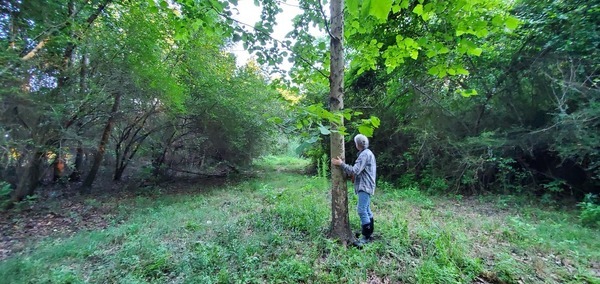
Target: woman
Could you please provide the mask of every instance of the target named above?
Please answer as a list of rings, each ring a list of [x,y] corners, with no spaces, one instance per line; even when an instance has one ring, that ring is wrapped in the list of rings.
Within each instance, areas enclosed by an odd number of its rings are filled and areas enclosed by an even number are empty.
[[[358,197],[357,212],[361,222],[361,232],[363,236],[358,242],[361,244],[371,241],[371,237],[374,230],[374,223],[373,214],[370,207],[370,201],[371,197],[374,193],[376,184],[376,160],[374,154],[368,149],[369,141],[367,137],[361,134],[359,134],[354,137],[355,146],[359,152],[358,157],[354,165],[349,165],[345,163],[338,157],[331,159],[333,165],[341,167],[347,175],[354,175],[354,190]]]

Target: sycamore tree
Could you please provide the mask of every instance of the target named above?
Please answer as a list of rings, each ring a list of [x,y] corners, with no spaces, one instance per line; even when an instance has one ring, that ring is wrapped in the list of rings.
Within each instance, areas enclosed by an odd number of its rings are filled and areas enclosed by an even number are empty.
[[[329,84],[329,91],[324,99],[319,103],[300,108],[296,127],[314,133],[305,135],[309,142],[316,142],[323,136],[330,136],[330,155],[345,158],[344,136],[350,133],[343,120],[351,121],[354,131],[371,137],[379,122],[379,118],[357,119],[361,112],[344,107],[344,73],[349,70],[357,74],[382,68],[388,73],[411,61],[415,61],[425,74],[439,78],[452,77],[459,81],[470,73],[465,63],[471,56],[479,56],[493,47],[487,43],[489,35],[514,30],[520,22],[508,14],[510,3],[506,1],[460,0],[449,1],[403,0],[335,0],[328,3],[317,0],[302,0],[297,4],[304,12],[293,19],[294,29],[285,40],[278,40],[271,37],[275,23],[275,16],[282,11],[282,3],[272,0],[254,1],[262,7],[261,20],[253,26],[232,19],[231,12],[237,1],[231,0],[222,6],[217,5],[215,11],[228,21],[233,39],[243,41],[245,48],[254,53],[260,63],[277,65],[287,57],[295,64],[290,73],[291,80],[298,91],[303,92],[308,91],[304,86]],[[330,236],[344,243],[353,241],[348,215],[348,191],[344,176],[340,169],[334,168],[332,172],[332,219]],[[464,88],[455,90],[466,97],[476,95],[477,90]],[[320,36],[314,36],[314,29],[320,30]]]
[[[502,1],[472,1],[460,0],[452,1],[364,0],[335,0],[328,3],[330,8],[328,16],[321,1],[306,0],[299,3],[304,13],[294,18],[295,30],[288,35],[294,39],[296,43],[284,42],[284,47],[293,51],[291,57],[295,64],[291,74],[297,84],[325,80],[329,80],[328,109],[315,105],[309,106],[309,114],[331,124],[317,123],[315,128],[322,134],[330,136],[331,156],[345,157],[344,135],[348,134],[343,119],[349,120],[361,113],[344,107],[344,71],[351,70],[357,74],[383,67],[388,74],[409,61],[418,62],[424,73],[440,78],[453,77],[459,80],[470,73],[465,63],[470,56],[479,56],[492,48],[486,41],[491,34],[507,32],[516,28],[520,22],[508,14],[509,3]],[[353,238],[349,225],[347,188],[344,176],[340,169],[333,168],[332,173],[332,211],[331,236],[345,243],[351,242]],[[363,127],[357,127],[358,132],[371,136],[380,122],[377,118],[362,119]],[[330,42],[328,47],[325,40],[314,36],[308,31],[317,27]],[[475,89],[456,90],[466,97],[477,94]],[[272,51],[266,54],[275,58]]]

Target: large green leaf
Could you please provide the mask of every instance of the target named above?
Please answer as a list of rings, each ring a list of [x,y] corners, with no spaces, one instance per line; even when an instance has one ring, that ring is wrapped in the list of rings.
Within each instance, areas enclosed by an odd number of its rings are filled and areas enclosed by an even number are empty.
[[[505,22],[506,26],[506,27],[512,30],[514,30],[519,26],[520,22],[517,18],[510,16],[508,17],[507,18]]]
[[[360,133],[368,137],[372,137],[374,132],[374,129],[371,127],[364,125],[362,125],[358,127],[359,133]]]
[[[387,19],[388,15],[391,9],[393,2],[393,0],[378,0],[374,1],[371,1],[371,5],[370,7],[369,14],[382,21],[388,20]]]
[[[370,117],[371,123],[372,125],[377,128],[378,126],[379,128],[380,124],[381,120],[377,117],[376,116],[372,116]]]
[[[423,6],[422,4],[418,4],[418,6],[417,4],[413,10],[413,13],[418,14],[416,15],[422,16],[423,14]]]
[[[355,16],[355,17],[358,16],[360,3],[360,0],[346,0],[345,2],[349,14]]]
[[[370,6],[371,8],[372,1],[377,1],[375,0],[364,0],[363,2],[362,0],[362,5],[360,15],[361,18],[366,18],[368,15],[370,11]]]
[[[320,131],[322,135],[328,135],[332,132],[329,129],[321,124],[319,124],[319,131]]]

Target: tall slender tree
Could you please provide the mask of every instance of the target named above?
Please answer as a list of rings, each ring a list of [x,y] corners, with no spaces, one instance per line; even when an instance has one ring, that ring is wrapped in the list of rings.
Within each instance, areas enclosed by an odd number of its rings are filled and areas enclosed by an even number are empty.
[[[330,63],[330,88],[329,99],[331,111],[336,112],[342,110],[344,106],[343,102],[344,96],[343,84],[344,80],[344,52],[343,48],[344,28],[344,0],[335,0],[330,3],[330,52],[331,56]],[[345,244],[353,240],[352,232],[350,228],[348,208],[348,194],[346,181],[344,174],[340,168],[334,167],[331,174],[332,186],[331,190],[332,198],[331,210],[332,210],[331,236],[338,239]],[[343,125],[343,118],[340,118],[339,124],[334,122],[330,125],[333,131],[330,136],[330,151],[331,157],[345,157],[344,138],[342,134],[337,129]]]

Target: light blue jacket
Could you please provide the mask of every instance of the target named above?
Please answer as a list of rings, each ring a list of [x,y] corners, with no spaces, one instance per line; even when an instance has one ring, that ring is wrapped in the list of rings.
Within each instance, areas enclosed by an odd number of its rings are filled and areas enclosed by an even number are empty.
[[[344,171],[348,174],[352,174],[355,178],[354,185],[354,189],[356,194],[361,191],[363,191],[371,195],[373,195],[375,191],[376,183],[376,162],[374,154],[367,148],[360,151],[357,159],[353,166],[343,163],[341,166]]]

